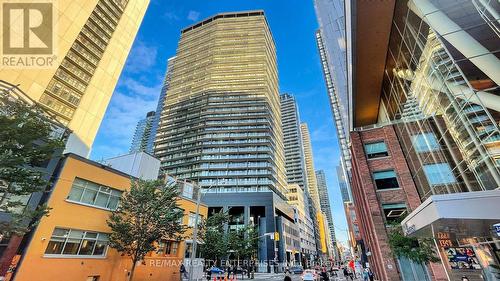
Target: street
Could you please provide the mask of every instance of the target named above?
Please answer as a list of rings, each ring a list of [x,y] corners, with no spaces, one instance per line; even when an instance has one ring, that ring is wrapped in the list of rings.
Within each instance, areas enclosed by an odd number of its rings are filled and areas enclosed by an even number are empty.
[[[235,280],[248,280],[259,281],[274,280],[276,281],[285,279],[284,278],[285,274],[283,273],[276,274],[272,273],[256,273],[254,279],[248,279],[246,278],[242,279],[238,278]],[[342,273],[338,273],[340,277],[330,277],[330,281],[342,281],[351,280],[345,278]],[[300,274],[294,274],[290,275],[293,281],[302,281],[301,276]],[[363,279],[354,279],[354,281],[360,281]]]

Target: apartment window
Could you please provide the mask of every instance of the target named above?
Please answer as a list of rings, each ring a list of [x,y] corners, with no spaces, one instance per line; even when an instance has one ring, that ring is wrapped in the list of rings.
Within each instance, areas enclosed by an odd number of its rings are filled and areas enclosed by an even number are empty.
[[[193,198],[194,188],[193,184],[185,182],[183,185],[182,196],[188,198]]]
[[[105,256],[109,241],[109,235],[104,233],[95,232],[71,229],[55,228],[46,249],[45,254],[50,255],[73,256],[73,255],[84,256]]]
[[[420,134],[412,136],[412,143],[414,148],[416,152],[428,152],[436,150],[438,150],[440,146],[434,134],[432,133],[422,133],[424,134]]]
[[[85,180],[79,178],[75,178],[73,185],[69,194],[67,200],[71,201],[113,210],[117,208],[122,192],[121,191],[104,186]]]
[[[407,214],[407,209],[405,204],[403,203],[400,203],[396,204],[383,204],[382,207],[386,221],[387,223],[396,222],[400,222],[403,217]]]
[[[368,159],[370,159],[388,156],[388,153],[386,145],[384,141],[380,141],[382,142],[369,143],[364,145],[366,154]]]
[[[160,241],[158,245],[157,252],[157,254],[164,255],[177,255],[179,244],[179,242],[173,241]]]
[[[188,227],[193,227],[195,226],[196,214],[194,213],[189,213],[188,218]]]
[[[396,173],[392,170],[387,170],[389,171],[381,171],[375,172],[374,171],[373,176],[377,189],[380,190],[396,188],[399,188],[399,185],[397,179]]]
[[[167,241],[166,244],[165,251],[165,255],[177,255],[178,247],[179,243],[175,241]]]
[[[430,185],[434,185],[451,184],[456,183],[456,179],[448,163],[438,163],[434,164],[430,164],[424,165],[424,172]]]

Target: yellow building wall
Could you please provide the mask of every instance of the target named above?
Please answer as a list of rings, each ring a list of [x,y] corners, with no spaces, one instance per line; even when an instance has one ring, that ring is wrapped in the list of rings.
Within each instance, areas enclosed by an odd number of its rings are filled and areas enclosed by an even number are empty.
[[[122,16],[100,60],[68,126],[79,138],[89,149],[93,142],[125,62],[150,0],[129,0]],[[64,58],[97,4],[99,0],[54,0],[55,14],[54,18],[55,26],[55,45],[56,63],[54,67],[41,69],[37,68],[16,68],[0,66],[0,79],[15,85],[19,84],[19,88],[35,101],[39,101],[49,82],[55,74],[57,68]]]
[[[90,276],[100,276],[100,281],[125,281],[131,264],[130,259],[125,257],[110,247],[105,257],[84,258],[80,257],[43,257],[53,231],[57,227],[111,233],[106,223],[110,213],[109,211],[66,201],[74,179],[77,177],[120,190],[127,190],[130,186],[130,177],[88,163],[70,155],[66,160],[47,205],[51,208],[50,216],[42,218],[34,234],[16,274],[16,281],[56,281],[79,280],[85,281]],[[181,260],[184,254],[184,242],[180,241],[177,257],[157,257],[153,256],[146,258],[146,265],[137,265],[134,281],[147,280],[159,281],[172,280],[178,280],[178,266],[157,266],[167,264],[164,260]],[[186,211],[182,223],[187,224],[187,214],[195,211],[195,202],[185,199],[179,199],[179,205]],[[200,214],[206,217],[208,207],[201,205]],[[190,238],[190,231],[185,235]],[[153,264],[150,259],[154,260]]]
[[[321,248],[321,252],[325,254],[328,252],[327,243],[327,236],[325,230],[325,219],[324,214],[320,213],[322,212],[317,212],[317,217],[319,228],[320,240]]]

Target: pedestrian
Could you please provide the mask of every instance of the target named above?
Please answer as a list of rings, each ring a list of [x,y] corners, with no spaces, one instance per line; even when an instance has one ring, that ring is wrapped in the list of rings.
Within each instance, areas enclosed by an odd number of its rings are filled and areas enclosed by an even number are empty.
[[[287,273],[285,276],[283,281],[292,281],[292,280],[289,274]]]
[[[363,271],[362,276],[364,281],[369,281],[369,272],[368,268],[365,268]]]
[[[369,271],[369,277],[370,281],[374,281],[374,274],[372,270],[370,268]]]
[[[348,276],[350,277],[351,281],[353,281],[355,277],[355,273],[351,270],[348,271]]]
[[[180,268],[179,273],[180,271],[180,280],[182,281],[184,277],[185,278],[188,278],[188,273],[183,263],[181,262]]]
[[[210,267],[207,269],[206,276],[207,281],[210,281],[211,280],[211,276],[212,272],[211,270],[212,268]]]
[[[327,269],[323,269],[321,273],[321,277],[323,281],[329,281],[329,276],[327,271],[325,270]]]
[[[347,278],[349,274],[348,269],[347,271],[347,267],[343,267],[343,273],[345,278],[347,279]]]

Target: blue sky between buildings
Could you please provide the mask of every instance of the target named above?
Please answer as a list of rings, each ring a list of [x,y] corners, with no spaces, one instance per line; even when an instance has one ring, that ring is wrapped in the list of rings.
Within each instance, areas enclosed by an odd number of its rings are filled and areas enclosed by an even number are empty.
[[[167,59],[175,55],[181,29],[195,22],[221,12],[263,9],[271,28],[276,45],[278,64],[280,92],[293,94],[298,100],[301,120],[308,123],[312,140],[315,168],[325,170],[333,214],[335,222],[337,240],[347,241],[347,227],[335,170],[335,166],[339,164],[339,149],[315,40],[315,32],[318,27],[312,0],[290,0],[286,1],[266,0],[167,0],[151,0],[150,4],[105,115],[92,149],[91,159],[98,160],[126,153],[129,149],[136,123],[149,111],[155,110],[166,67]]]

